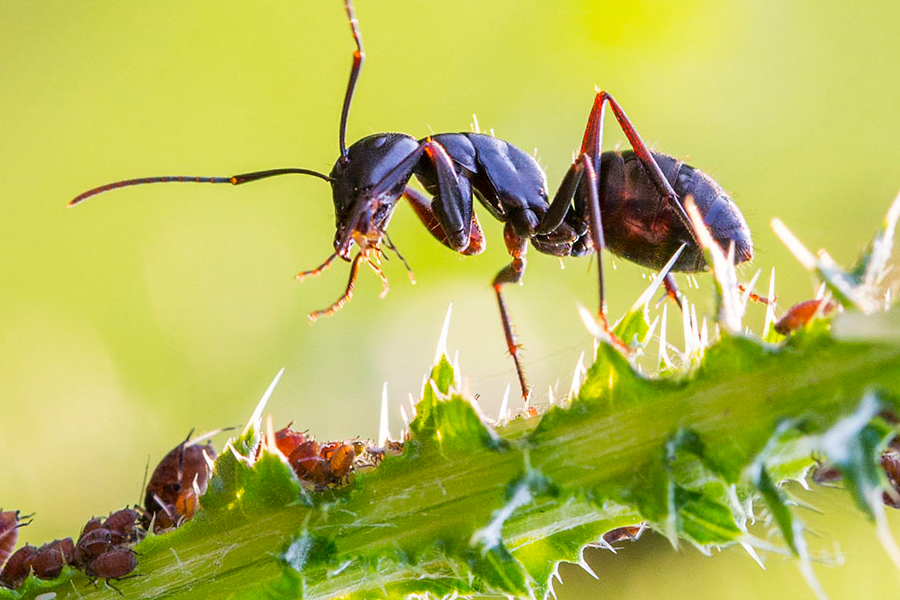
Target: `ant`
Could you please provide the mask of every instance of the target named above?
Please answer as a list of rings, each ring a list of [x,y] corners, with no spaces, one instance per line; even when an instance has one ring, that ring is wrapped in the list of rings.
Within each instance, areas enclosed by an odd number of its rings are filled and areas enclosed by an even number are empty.
[[[117,181],[86,191],[70,201],[69,207],[97,194],[121,187],[166,182],[187,182],[237,185],[288,174],[311,175],[331,184],[336,224],[334,251],[319,267],[297,274],[299,280],[320,274],[338,257],[351,263],[348,283],[342,295],[331,306],[308,314],[311,320],[335,313],[351,298],[360,266],[365,263],[381,278],[385,294],[388,282],[380,267],[384,247],[398,253],[386,230],[396,205],[405,198],[428,230],[440,243],[466,256],[483,252],[485,244],[479,220],[473,211],[473,194],[494,218],[504,223],[504,242],[512,260],[492,280],[508,349],[514,361],[523,396],[528,397],[528,388],[519,357],[519,349],[502,292],[503,285],[520,282],[524,275],[528,241],[540,252],[558,257],[586,255],[603,248],[650,269],[660,269],[682,245],[686,245],[671,270],[693,272],[708,268],[697,237],[680,199],[691,195],[714,239],[725,248],[733,243],[735,264],[752,259],[753,249],[749,228],[736,204],[711,177],[671,156],[650,151],[616,100],[606,91],[597,92],[578,153],[551,201],[544,172],[532,157],[504,140],[480,133],[442,133],[418,139],[403,133],[380,133],[365,137],[346,147],[346,131],[350,106],[365,56],[362,39],[352,0],[343,0],[355,47],[340,119],[339,138],[340,155],[329,174],[303,168],[279,168],[224,177],[162,176]],[[605,107],[609,106],[632,147],[631,151],[601,151]],[[598,260],[600,324],[607,330],[602,263]],[[680,297],[670,274],[665,281],[670,296]],[[407,185],[414,175],[431,197]],[[360,250],[351,260],[352,245]]]

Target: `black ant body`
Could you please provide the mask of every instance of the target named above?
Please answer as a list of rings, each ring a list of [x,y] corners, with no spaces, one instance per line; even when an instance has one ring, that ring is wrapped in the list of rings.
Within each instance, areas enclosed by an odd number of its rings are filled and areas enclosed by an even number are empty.
[[[617,255],[653,269],[660,269],[682,245],[686,246],[672,268],[676,271],[701,271],[707,265],[680,198],[692,196],[714,239],[724,247],[734,244],[734,262],[749,261],[753,253],[749,229],[737,206],[712,178],[672,157],[650,151],[613,97],[604,91],[597,92],[579,152],[551,202],[544,172],[532,157],[504,140],[478,133],[445,133],[418,139],[403,133],[372,134],[347,147],[345,142],[348,113],[364,57],[362,39],[351,0],[344,2],[356,48],[341,115],[339,138],[340,156],[329,175],[303,168],[276,169],[225,177],[152,177],[114,182],[85,192],[71,201],[70,206],[98,193],[125,186],[164,182],[228,183],[235,185],[286,174],[312,175],[331,183],[336,219],[335,252],[318,268],[298,274],[297,279],[320,274],[337,256],[351,263],[350,278],[343,294],[331,307],[310,313],[311,320],[336,312],[352,295],[359,268],[363,261],[380,276],[387,291],[387,281],[380,268],[382,245],[394,249],[385,229],[400,198],[406,198],[431,234],[449,248],[469,256],[484,250],[484,238],[473,208],[473,194],[495,218],[504,223],[504,242],[513,260],[492,279],[508,347],[514,361],[524,397],[529,392],[518,357],[518,348],[502,293],[502,285],[522,281],[528,241],[537,251],[555,256],[581,256],[605,247]],[[608,104],[634,150],[601,152],[604,111]],[[598,260],[601,323],[606,327],[602,265]],[[414,175],[432,199],[407,185]],[[674,296],[674,279],[667,277],[667,287]],[[355,243],[360,252],[351,259],[350,252]]]

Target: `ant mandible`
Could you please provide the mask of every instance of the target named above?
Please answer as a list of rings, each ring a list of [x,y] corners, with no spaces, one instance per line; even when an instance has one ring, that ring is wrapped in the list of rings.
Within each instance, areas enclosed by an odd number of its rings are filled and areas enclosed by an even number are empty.
[[[736,264],[753,258],[749,228],[734,201],[711,177],[675,158],[649,150],[615,99],[605,91],[597,92],[579,151],[551,202],[544,172],[532,157],[504,140],[480,133],[443,133],[420,139],[399,132],[369,135],[346,147],[346,130],[350,106],[364,59],[363,43],[352,0],[343,0],[356,47],[341,114],[339,136],[340,155],[329,175],[305,168],[281,168],[223,177],[163,176],[117,181],[86,191],[69,202],[70,207],[94,195],[120,187],[167,182],[226,183],[236,185],[287,174],[311,175],[332,184],[336,226],[334,252],[317,268],[297,274],[297,279],[318,275],[338,257],[351,263],[349,279],[343,294],[330,307],[310,313],[310,320],[335,313],[351,298],[360,265],[364,262],[382,279],[385,293],[388,283],[380,268],[382,245],[396,251],[385,230],[400,199],[405,198],[428,230],[440,243],[466,256],[481,253],[486,244],[473,206],[473,194],[493,217],[504,223],[504,241],[512,260],[492,281],[509,352],[514,361],[523,396],[529,394],[502,289],[503,285],[522,281],[528,241],[540,252],[555,256],[583,256],[601,248],[646,267],[659,270],[682,245],[686,245],[671,270],[690,272],[703,271],[707,266],[694,231],[680,199],[691,195],[714,239],[724,247],[734,244]],[[604,112],[608,104],[633,150],[601,152]],[[602,263],[598,260],[600,322],[607,331]],[[414,175],[432,198],[407,185]],[[665,279],[670,295],[678,297],[671,274]],[[350,259],[352,245],[358,245],[360,253]]]

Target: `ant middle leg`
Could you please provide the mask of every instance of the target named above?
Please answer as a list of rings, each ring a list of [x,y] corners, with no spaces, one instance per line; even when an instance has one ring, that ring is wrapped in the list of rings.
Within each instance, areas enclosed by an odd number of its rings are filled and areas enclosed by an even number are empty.
[[[523,399],[528,400],[529,390],[519,356],[520,345],[516,338],[502,292],[503,285],[510,283],[521,283],[526,264],[527,239],[516,235],[511,224],[507,222],[504,228],[504,240],[509,253],[513,260],[494,277],[492,283],[496,296],[508,349],[516,368]]]
[[[583,151],[575,160],[567,172],[550,206],[536,229],[539,235],[552,232],[565,225],[564,218],[576,195],[581,194],[579,205],[586,214],[577,216],[587,221],[589,238],[598,257],[599,314],[603,328],[612,335],[607,322],[604,280],[602,266],[602,249],[606,247],[603,231],[597,177],[593,157]]]

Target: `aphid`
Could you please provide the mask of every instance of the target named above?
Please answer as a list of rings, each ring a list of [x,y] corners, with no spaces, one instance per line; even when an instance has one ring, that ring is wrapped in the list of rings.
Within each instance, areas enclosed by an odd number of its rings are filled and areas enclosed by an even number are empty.
[[[0,511],[0,568],[2,568],[13,552],[18,539],[18,529],[31,523],[30,519],[26,522],[23,521],[19,511]]]
[[[650,151],[615,99],[606,91],[596,93],[579,152],[551,201],[544,172],[531,156],[506,141],[485,134],[468,132],[436,134],[419,139],[405,133],[376,133],[346,146],[347,123],[351,102],[364,59],[363,44],[352,1],[344,0],[355,48],[339,126],[339,157],[328,175],[306,168],[280,168],[225,177],[159,176],[117,181],[87,191],[72,199],[70,206],[103,192],[122,187],[165,182],[188,182],[236,185],[287,174],[311,175],[331,184],[335,213],[334,252],[319,267],[297,274],[297,280],[318,275],[338,257],[351,263],[349,279],[342,295],[329,307],[308,314],[311,320],[337,312],[352,296],[360,265],[367,265],[382,279],[384,295],[388,282],[380,267],[384,249],[397,251],[386,231],[396,205],[405,198],[428,231],[442,244],[466,256],[483,252],[486,243],[473,206],[476,197],[490,215],[504,223],[503,238],[512,260],[492,280],[508,350],[514,361],[523,396],[529,392],[519,357],[519,349],[502,292],[503,286],[523,280],[528,242],[539,252],[559,257],[585,255],[605,248],[622,257],[653,269],[660,269],[682,245],[686,245],[672,269],[691,273],[708,268],[681,199],[691,195],[715,241],[725,248],[733,243],[735,263],[750,260],[754,254],[749,229],[741,213],[727,193],[711,177],[671,156]],[[601,152],[605,107],[609,105],[633,150]],[[602,263],[598,259],[600,322],[607,331]],[[413,175],[428,193],[424,194],[408,185]],[[665,278],[668,290],[677,298],[672,277]],[[360,251],[351,259],[352,246],[357,245]]]
[[[175,527],[194,516],[197,506],[197,499],[205,492],[216,454],[210,442],[200,445],[199,440],[189,443],[192,430],[185,440],[165,455],[155,469],[147,485],[144,503],[145,513],[143,517],[143,525],[148,528],[150,523],[155,517],[154,531],[159,531]]]
[[[353,445],[339,442],[335,442],[324,446],[320,452],[321,456],[325,462],[327,478],[333,482],[338,483],[345,479],[349,474],[354,463],[356,453]]]
[[[302,479],[317,469],[321,460],[319,456],[320,446],[318,442],[314,440],[307,440],[294,448],[288,456],[288,462],[298,477]]]
[[[65,538],[61,540],[55,540],[40,547],[32,558],[31,565],[33,571],[36,577],[47,580],[56,578],[60,575],[64,566],[74,564],[74,553],[75,547],[71,538]]]
[[[135,576],[135,575],[128,576],[137,568],[137,559],[135,554],[132,550],[125,548],[117,548],[104,553],[93,559],[85,568],[85,573],[94,582],[98,579],[104,579],[107,585],[122,595],[121,590],[111,584],[111,580],[121,581]]]
[[[141,515],[136,509],[126,508],[111,513],[103,522],[102,527],[108,530],[119,533],[126,541],[138,541],[141,532],[137,526]]]
[[[882,497],[885,505],[894,508],[900,508],[900,453],[895,449],[896,437],[888,450],[882,453],[880,460],[881,467],[892,489],[884,492]],[[820,484],[830,483],[841,480],[843,475],[835,466],[827,464],[819,464],[812,473],[812,480]]]
[[[291,429],[292,422],[274,434],[276,446],[281,453],[286,457],[290,456],[294,449],[301,444],[307,441],[306,437],[302,432],[298,432]]]
[[[31,545],[25,545],[10,556],[0,574],[0,585],[12,589],[16,589],[22,585],[31,571],[31,562],[38,549]]]
[[[121,544],[126,542],[125,536],[118,532],[101,527],[93,530],[82,536],[78,541],[75,547],[73,559],[73,564],[83,568],[95,558]]]
[[[299,479],[313,483],[318,488],[324,488],[339,485],[345,481],[353,467],[356,456],[356,451],[353,443],[333,442],[321,445],[314,440],[308,440],[295,448],[288,457],[288,462]]]
[[[881,464],[888,481],[892,488],[891,493],[886,491],[883,495],[883,502],[888,506],[895,508],[900,508],[900,453],[893,451],[887,451],[882,454],[881,459]]]
[[[102,525],[102,519],[98,517],[93,517],[84,525],[78,539],[80,541],[84,536],[92,531],[101,527]]]
[[[774,330],[781,335],[788,335],[807,324],[818,314],[825,316],[835,311],[838,307],[837,303],[827,298],[821,298],[806,301],[796,304],[789,309],[785,315],[774,324]]]
[[[607,532],[602,536],[605,542],[611,545],[624,540],[637,541],[641,536],[646,528],[646,524],[640,524],[636,526],[627,526],[614,529]]]
[[[812,472],[811,477],[815,483],[821,484],[830,483],[841,480],[843,476],[841,472],[835,467],[833,465],[822,463],[815,467]]]

